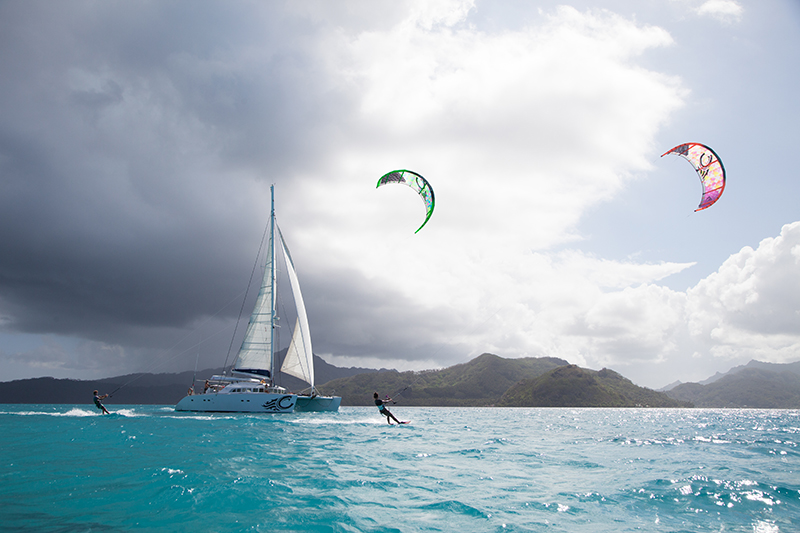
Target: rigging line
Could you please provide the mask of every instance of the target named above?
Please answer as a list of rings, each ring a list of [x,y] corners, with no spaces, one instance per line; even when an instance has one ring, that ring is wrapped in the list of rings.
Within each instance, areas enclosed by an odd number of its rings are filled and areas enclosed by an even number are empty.
[[[405,387],[398,392],[393,393],[391,396],[393,398],[396,396],[402,396],[405,391],[407,390],[423,378],[429,372],[425,370],[419,372],[419,374],[415,380]],[[433,358],[440,352],[442,352],[444,345],[448,343],[440,343],[439,347],[433,351],[430,357]],[[498,316],[501,310],[499,307],[485,322],[489,322],[494,319]],[[447,342],[453,339],[456,335],[451,335]],[[462,328],[462,332],[465,330]]]
[[[193,376],[191,388],[193,393],[194,387],[194,385],[196,381],[196,374],[199,361],[199,349],[198,352]]]
[[[396,396],[402,396],[405,391],[410,388],[426,375],[427,371],[420,371],[420,372],[417,378],[412,382],[399,391],[393,393],[391,396],[393,398]]]
[[[248,283],[236,323],[223,366],[223,375],[226,375],[226,367],[231,354],[232,348],[245,305],[247,300],[247,296],[251,287],[254,275],[259,264],[259,260],[267,234],[268,233],[271,221],[271,216],[269,221],[267,222],[258,250],[254,264]]]
[[[202,343],[224,331],[227,327],[223,327],[218,331],[207,336],[205,340],[197,342],[191,346],[169,358],[162,360],[158,360],[143,371],[128,381],[118,387],[113,392],[109,393],[109,397],[123,388],[142,377],[146,374],[155,370],[158,368],[195,348],[198,348]],[[240,293],[208,319],[183,337],[174,343],[171,347],[160,352],[160,355],[170,352],[183,341],[214,318],[223,310],[240,297],[242,293]]]

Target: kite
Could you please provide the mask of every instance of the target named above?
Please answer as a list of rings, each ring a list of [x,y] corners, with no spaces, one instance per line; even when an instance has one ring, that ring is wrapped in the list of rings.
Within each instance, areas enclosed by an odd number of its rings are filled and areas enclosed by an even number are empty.
[[[701,202],[695,212],[708,208],[720,198],[725,188],[726,180],[724,167],[718,155],[709,147],[699,143],[685,143],[677,146],[665,153],[660,157],[672,153],[681,156],[690,162],[697,172],[703,187],[703,193]]]
[[[378,181],[376,188],[386,184],[393,183],[404,184],[410,187],[418,193],[423,200],[426,210],[426,217],[423,223],[415,232],[416,233],[422,229],[430,218],[434,210],[435,202],[434,191],[426,179],[418,173],[408,170],[394,170],[382,176]]]

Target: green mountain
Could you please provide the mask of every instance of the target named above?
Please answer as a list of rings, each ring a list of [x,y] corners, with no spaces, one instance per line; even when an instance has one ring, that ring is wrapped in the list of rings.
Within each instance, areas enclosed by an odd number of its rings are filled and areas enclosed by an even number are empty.
[[[535,377],[555,368],[568,364],[565,360],[550,357],[536,358],[506,359],[486,353],[468,362],[443,369],[418,372],[410,371],[406,372],[388,371],[358,375],[348,378],[331,381],[325,384],[326,392],[342,396],[342,405],[352,406],[361,405],[373,405],[372,392],[378,392],[381,396],[390,395],[404,405],[423,406],[494,406],[506,391],[521,379]]]
[[[685,383],[663,393],[637,386],[616,372],[606,369],[594,371],[568,364],[565,360],[552,357],[509,359],[486,353],[468,362],[443,369],[414,372],[335,367],[314,356],[318,386],[322,393],[340,395],[344,406],[373,405],[372,394],[376,390],[381,396],[389,395],[405,406],[594,407],[717,407],[800,408],[800,363],[777,365],[752,361],[745,366],[736,368],[707,384]],[[34,403],[91,404],[91,391],[97,389],[102,393],[114,392],[107,404],[174,404],[184,396],[194,377],[193,371],[177,374],[135,374],[90,381],[44,378],[0,382],[0,403]],[[308,385],[292,377],[278,375],[278,383],[292,390],[301,390]],[[200,382],[221,369],[210,369],[196,373]]]
[[[599,371],[587,370],[574,365],[568,365],[557,368],[537,377],[522,380],[510,388],[501,398],[497,405],[507,407],[692,407],[690,403],[675,400],[660,392],[638,386],[616,372],[604,368]]]
[[[176,374],[135,374],[96,380],[57,379],[50,377],[26,379],[0,383],[0,403],[25,404],[92,404],[92,391],[96,389],[102,394],[114,393],[106,402],[110,406],[116,404],[175,404],[184,396],[192,382],[193,371]],[[198,379],[204,379],[211,376],[212,370],[197,373]]]
[[[57,379],[50,377],[16,380],[8,382],[0,382],[0,404],[91,404],[93,390],[99,390],[101,394],[114,393],[106,402],[110,406],[116,404],[142,404],[171,405],[176,403],[185,396],[195,376],[198,383],[195,390],[201,390],[203,381],[213,374],[221,374],[222,368],[194,372],[153,374],[147,373],[126,375],[95,380]],[[334,379],[353,375],[364,372],[375,372],[375,369],[355,368],[342,368],[331,365],[314,355],[316,380],[321,383]],[[294,377],[277,373],[276,382],[290,390],[299,391],[308,387],[308,384]],[[325,393],[329,390],[323,385],[319,389]]]
[[[783,365],[768,365],[762,364],[737,369],[734,373],[729,372],[718,379],[705,385],[698,383],[684,383],[666,392],[670,397],[678,400],[692,402],[696,407],[767,408],[800,408],[800,375],[794,371],[797,366]]]

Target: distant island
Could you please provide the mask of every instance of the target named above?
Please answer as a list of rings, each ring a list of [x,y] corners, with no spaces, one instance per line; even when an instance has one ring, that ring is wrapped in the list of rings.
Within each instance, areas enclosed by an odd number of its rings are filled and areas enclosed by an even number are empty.
[[[800,362],[788,364],[771,364],[754,361],[699,383],[676,383],[660,391],[638,386],[611,369],[591,370],[572,365],[562,359],[550,357],[509,359],[485,353],[468,362],[438,370],[400,372],[396,370],[336,367],[315,356],[317,381],[324,384],[317,387],[322,393],[341,395],[343,406],[372,406],[372,392],[392,396],[404,406],[502,407],[657,407],[800,408]],[[166,374],[133,374],[97,380],[82,380],[39,378],[0,382],[0,403],[25,404],[91,404],[91,390],[114,393],[108,404],[143,404],[174,405],[185,395],[194,378],[201,382],[222,369],[209,369],[203,371]],[[301,390],[308,385],[290,376],[278,375],[277,382],[291,390]]]
[[[800,362],[784,364],[766,363],[754,360],[745,365],[736,367],[724,374],[718,374],[700,383],[682,383],[668,389],[664,392],[672,398],[693,403],[696,407],[719,408],[787,408],[796,409],[800,408]]]

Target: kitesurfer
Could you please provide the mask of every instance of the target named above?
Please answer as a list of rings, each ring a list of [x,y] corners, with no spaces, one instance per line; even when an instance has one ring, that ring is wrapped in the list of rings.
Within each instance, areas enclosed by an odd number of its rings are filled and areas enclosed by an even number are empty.
[[[106,394],[99,396],[98,394],[98,390],[94,390],[94,395],[93,400],[97,408],[103,411],[104,414],[111,414],[101,402],[101,400],[106,398],[110,395]]]
[[[375,403],[379,410],[381,414],[387,417],[387,423],[391,425],[391,420],[393,420],[398,424],[404,423],[400,421],[385,407],[385,402],[393,401],[387,395],[385,400],[381,400],[377,392],[374,392],[373,396]]]

